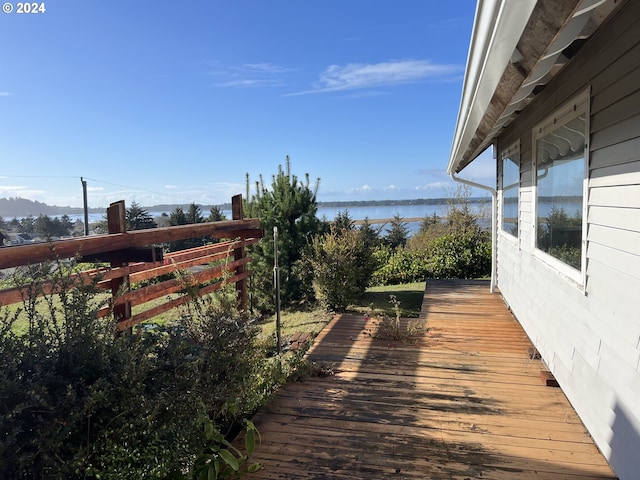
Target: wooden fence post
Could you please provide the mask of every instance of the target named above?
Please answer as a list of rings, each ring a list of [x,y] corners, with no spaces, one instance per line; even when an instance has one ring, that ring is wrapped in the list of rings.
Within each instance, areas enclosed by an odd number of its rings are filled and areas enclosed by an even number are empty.
[[[247,292],[247,283],[246,278],[243,278],[236,283],[236,288],[239,310],[243,312],[246,308]],[[243,220],[243,208],[242,195],[239,194],[232,197],[232,220]],[[239,260],[243,258],[245,253],[244,247],[240,247],[235,249],[234,250],[234,260]],[[239,265],[235,270],[236,275],[245,272],[245,265]]]
[[[107,209],[108,234],[125,233],[127,232],[125,202],[123,200],[112,203]],[[123,290],[128,290],[129,286],[129,275],[127,274],[111,280],[112,301],[115,303],[116,296]],[[123,304],[114,306],[114,317],[117,323],[131,318],[131,301]],[[110,263],[111,268],[126,267],[129,263],[115,258]],[[131,333],[133,329],[128,329],[126,333]]]

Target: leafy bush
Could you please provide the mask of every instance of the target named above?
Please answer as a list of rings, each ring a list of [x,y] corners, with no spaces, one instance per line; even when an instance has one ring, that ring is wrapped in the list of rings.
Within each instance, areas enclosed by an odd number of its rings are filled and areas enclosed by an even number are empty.
[[[428,254],[424,251],[415,251],[403,249],[399,249],[392,251],[387,248],[378,248],[374,254],[378,261],[380,266],[374,273],[372,279],[372,285],[391,285],[415,282],[425,280],[430,274],[428,262]]]
[[[354,230],[338,230],[334,228],[331,232],[313,239],[309,251],[308,259],[313,271],[313,284],[317,299],[330,309],[343,310],[365,291],[368,286],[375,267],[371,250],[365,243],[362,237]]]
[[[71,285],[64,266],[42,268],[27,275],[34,280],[22,309],[29,320],[26,333],[18,335],[13,328],[19,316],[4,309],[0,321],[0,432],[0,478],[41,479],[69,479],[184,478],[211,440],[202,426],[212,422],[219,431],[227,432],[243,418],[250,416],[292,371],[278,359],[266,358],[254,340],[254,327],[236,312],[227,308],[225,299],[192,303],[173,327],[140,329],[136,335],[116,336],[113,319],[97,317],[96,285]],[[58,287],[55,294],[36,298],[45,273],[53,276]]]
[[[431,278],[474,278],[489,275],[491,268],[491,243],[489,235],[485,233],[463,232],[465,233],[449,233],[433,241],[429,249],[428,271]]]

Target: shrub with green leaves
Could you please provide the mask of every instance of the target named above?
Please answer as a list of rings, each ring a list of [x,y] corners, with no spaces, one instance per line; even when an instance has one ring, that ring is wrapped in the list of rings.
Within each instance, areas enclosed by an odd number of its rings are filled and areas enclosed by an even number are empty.
[[[489,234],[485,232],[468,232],[450,233],[438,238],[431,243],[429,250],[428,270],[430,278],[475,278],[488,275],[491,269],[491,243]]]
[[[375,254],[379,259],[379,263],[380,267],[375,270],[372,279],[372,285],[391,285],[421,281],[430,276],[427,253],[423,251],[416,251],[403,249],[399,249],[392,251],[387,248],[378,248]]]
[[[317,299],[331,310],[343,310],[363,293],[369,285],[375,266],[371,248],[366,245],[363,239],[356,230],[339,230],[335,229],[326,234],[313,239],[309,249],[308,260],[313,272],[313,284]]]
[[[254,341],[255,329],[248,320],[229,308],[224,296],[190,304],[173,326],[140,329],[135,335],[116,335],[112,318],[98,318],[99,303],[95,285],[73,285],[64,264],[36,268],[26,274],[33,281],[22,309],[29,321],[25,333],[19,335],[14,328],[19,316],[3,308],[0,321],[0,478],[41,479],[99,479],[184,478],[184,472],[190,471],[209,440],[202,427],[204,419],[209,419],[218,431],[226,433],[243,418],[250,416],[283,381],[281,361],[267,358]],[[53,295],[37,296],[45,277],[57,285]]]

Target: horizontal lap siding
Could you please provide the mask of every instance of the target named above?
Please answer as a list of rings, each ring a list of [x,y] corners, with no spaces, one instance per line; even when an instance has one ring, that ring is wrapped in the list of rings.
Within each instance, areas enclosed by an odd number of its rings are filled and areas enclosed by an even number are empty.
[[[520,243],[498,236],[498,285],[506,301],[556,377],[592,435],[623,480],[634,477],[627,472],[637,472],[638,458],[623,451],[614,452],[612,446],[635,431],[633,450],[640,451],[640,60],[640,2],[627,2],[621,10],[519,116],[498,140],[499,149],[519,140],[521,148]],[[533,214],[535,198],[532,179],[532,129],[556,109],[587,87],[591,87],[590,154],[587,207],[587,246],[586,285],[580,287],[533,254]],[[616,412],[625,411],[625,424],[621,427]]]

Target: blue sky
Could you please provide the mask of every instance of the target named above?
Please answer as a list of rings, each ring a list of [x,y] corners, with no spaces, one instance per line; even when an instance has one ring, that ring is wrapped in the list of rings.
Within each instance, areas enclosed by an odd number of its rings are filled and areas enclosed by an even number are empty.
[[[445,173],[453,137],[475,7],[474,0],[443,2],[420,0],[195,0],[190,2],[99,0],[45,1],[46,13],[0,15],[0,197],[21,197],[58,205],[82,206],[81,176],[87,179],[90,207],[100,207],[121,199],[142,204],[177,203],[221,204],[245,190],[245,175],[270,177],[289,154],[294,174],[320,179],[319,201],[427,198],[445,196],[455,187]],[[464,172],[469,179],[492,182],[494,168],[490,161],[475,164]]]

